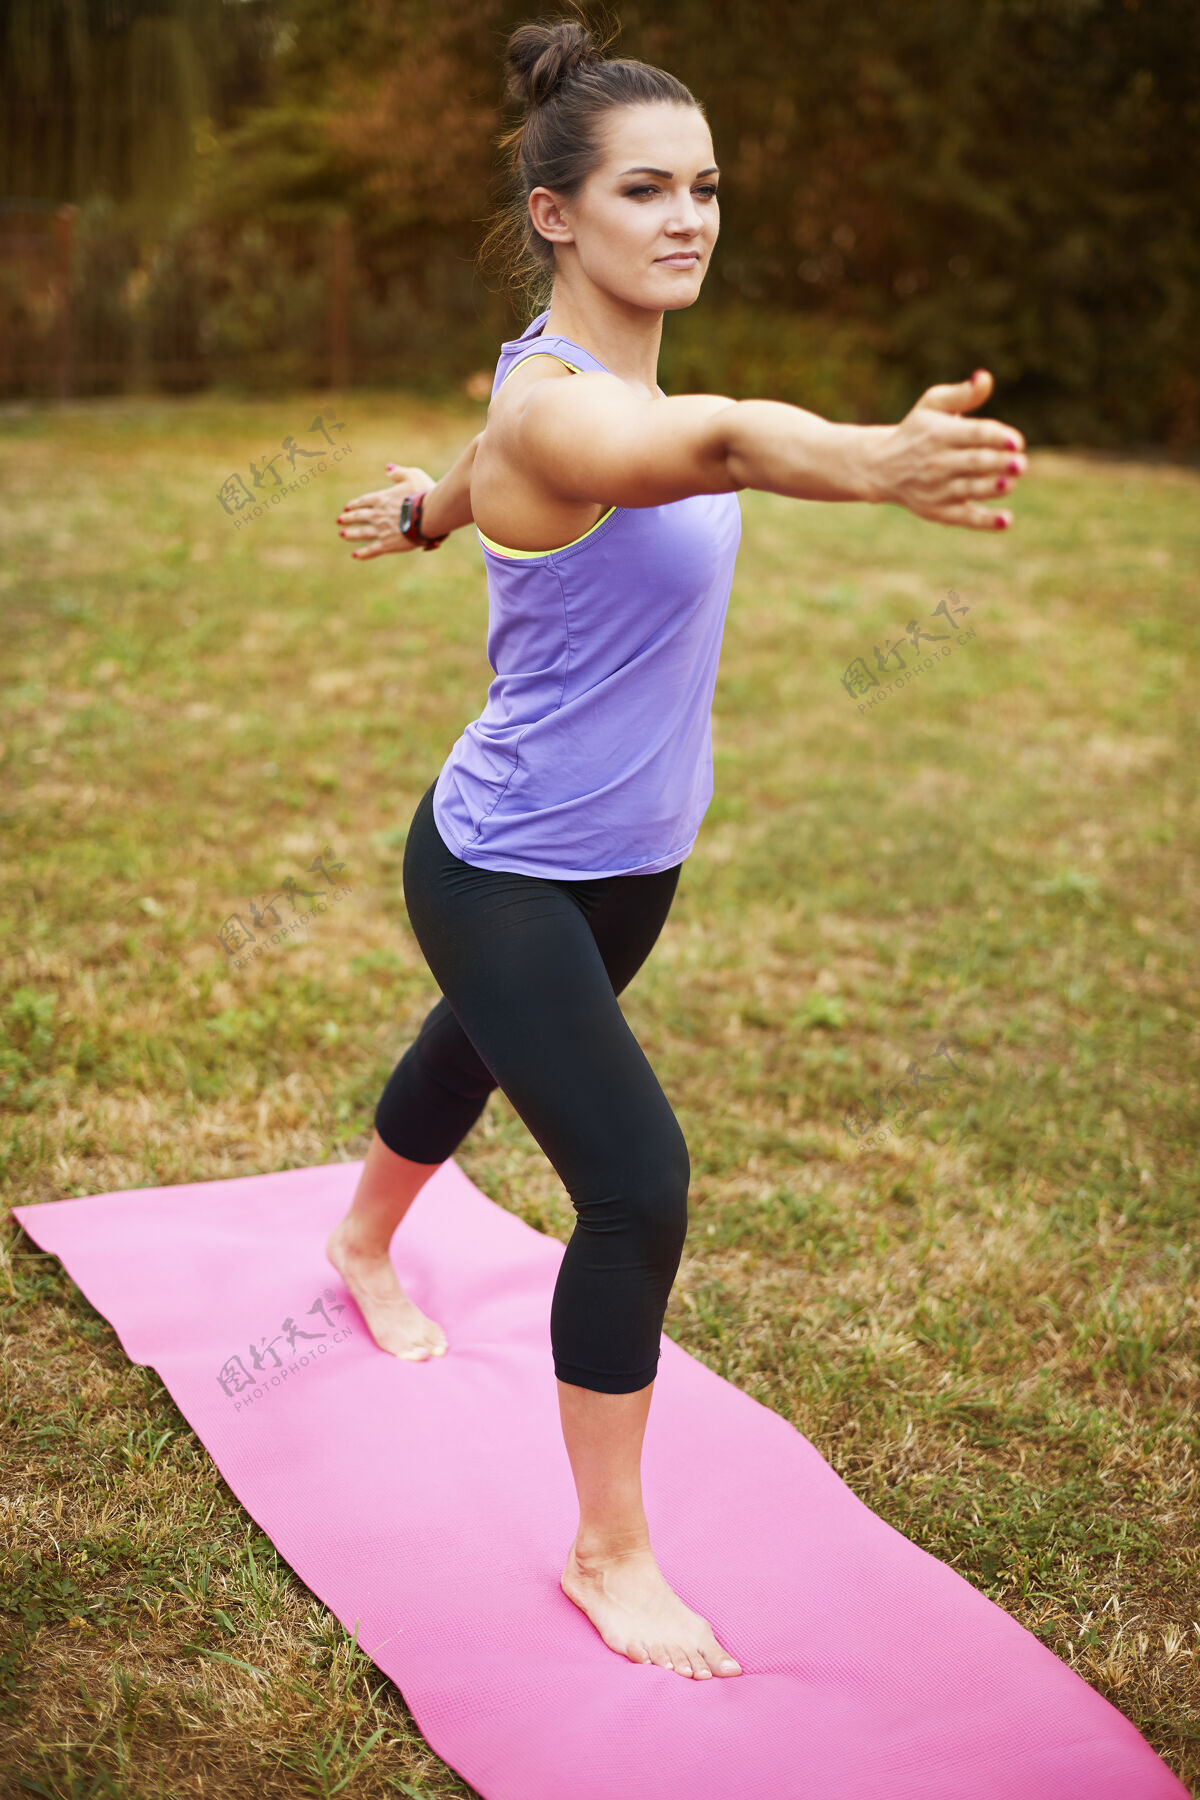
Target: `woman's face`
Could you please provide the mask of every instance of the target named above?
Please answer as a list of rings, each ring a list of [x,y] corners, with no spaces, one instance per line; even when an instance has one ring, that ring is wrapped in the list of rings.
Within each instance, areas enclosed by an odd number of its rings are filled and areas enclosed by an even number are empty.
[[[586,278],[621,300],[659,312],[687,307],[697,299],[719,231],[718,177],[710,130],[700,111],[690,106],[659,102],[615,109],[605,119],[603,160],[573,201],[559,203],[549,188],[537,187],[530,195],[530,213],[540,232],[557,246],[556,280],[568,275],[573,260]]]

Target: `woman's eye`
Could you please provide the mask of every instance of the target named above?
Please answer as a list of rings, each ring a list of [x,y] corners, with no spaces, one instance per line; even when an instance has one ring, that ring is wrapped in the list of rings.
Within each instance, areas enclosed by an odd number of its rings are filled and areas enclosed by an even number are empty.
[[[637,197],[643,194],[652,194],[658,192],[657,188],[652,186],[645,186],[636,189],[627,191],[627,197]],[[716,198],[718,194],[717,186],[709,185],[698,190],[699,192],[707,195],[712,198]]]

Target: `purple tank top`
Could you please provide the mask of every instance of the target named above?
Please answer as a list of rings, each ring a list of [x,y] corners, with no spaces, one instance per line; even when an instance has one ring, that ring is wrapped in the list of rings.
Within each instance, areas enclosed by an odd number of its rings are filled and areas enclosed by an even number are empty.
[[[695,495],[652,508],[611,508],[581,538],[544,553],[507,550],[477,530],[487,572],[489,600],[488,660],[494,674],[483,710],[455,742],[434,787],[433,808],[437,829],[455,856],[477,867],[560,880],[659,872],[681,862],[692,849],[713,794],[711,708],[741,526],[737,492]],[[491,394],[521,360],[550,352],[580,371],[605,370],[596,357],[564,336],[541,336],[549,308],[501,350]]]

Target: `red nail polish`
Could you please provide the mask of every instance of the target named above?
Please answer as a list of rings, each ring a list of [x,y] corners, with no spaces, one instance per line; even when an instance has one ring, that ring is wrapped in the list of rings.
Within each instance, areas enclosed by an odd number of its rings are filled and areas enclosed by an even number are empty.
[[[1009,473],[1016,474],[1020,472],[1020,466],[1018,462],[1013,460],[1008,463],[1008,469]]]
[[[1005,442],[1007,450],[1015,451],[1017,448],[1017,443],[1015,439],[1011,437],[1008,437]]]
[[[995,515],[995,525],[997,529],[1006,529],[1010,521],[1002,514]]]

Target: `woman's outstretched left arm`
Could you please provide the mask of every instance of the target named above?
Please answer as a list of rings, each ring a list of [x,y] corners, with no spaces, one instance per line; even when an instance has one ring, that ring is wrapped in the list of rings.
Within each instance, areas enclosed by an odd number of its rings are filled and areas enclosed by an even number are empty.
[[[897,426],[859,426],[835,424],[787,403],[754,399],[738,402],[711,420],[737,487],[756,488],[796,498],[897,503],[926,520],[975,529],[1004,528],[1013,522],[1010,510],[993,511],[987,502],[1011,491],[1028,465],[1023,434],[997,420],[964,417],[990,397],[993,384],[989,371],[979,369],[970,380],[929,387]]]
[[[1011,491],[1027,465],[1023,435],[997,419],[963,417],[987,400],[993,388],[990,373],[979,370],[970,381],[929,387],[898,426],[838,424],[788,402],[699,394],[654,398],[640,396],[609,372],[580,373],[569,380],[541,380],[530,385],[515,414],[517,461],[547,491],[568,500],[628,508],[660,506],[689,495],[755,489],[804,500],[892,502],[927,520],[979,530],[1010,525],[1011,510],[993,511],[987,502]]]

